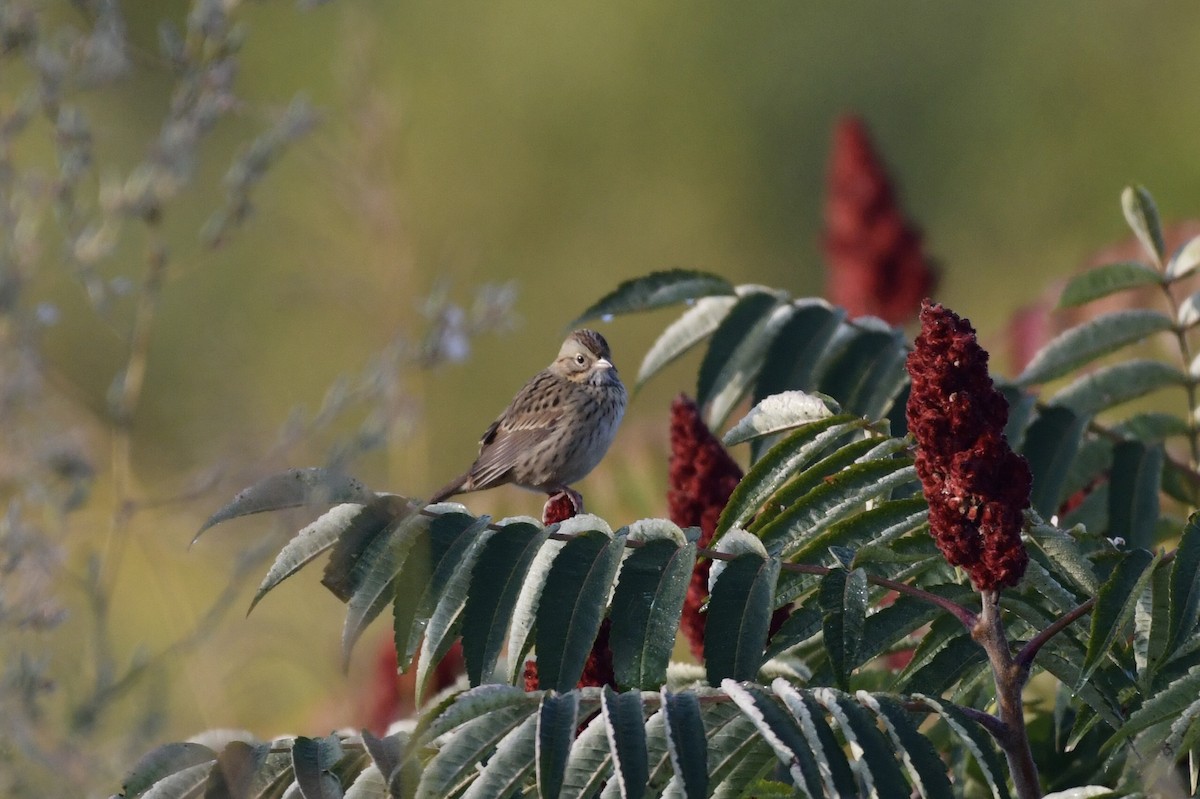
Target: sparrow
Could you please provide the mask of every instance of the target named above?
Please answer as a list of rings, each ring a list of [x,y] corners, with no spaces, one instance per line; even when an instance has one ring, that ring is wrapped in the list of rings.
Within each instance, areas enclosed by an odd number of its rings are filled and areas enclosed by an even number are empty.
[[[554,361],[525,384],[502,413],[483,433],[477,458],[467,471],[434,493],[431,504],[459,494],[510,484],[551,495],[565,492],[580,511],[583,501],[570,485],[585,477],[600,461],[611,444],[626,407],[627,393],[613,364],[608,343],[597,331],[583,329],[572,332],[564,341]]]

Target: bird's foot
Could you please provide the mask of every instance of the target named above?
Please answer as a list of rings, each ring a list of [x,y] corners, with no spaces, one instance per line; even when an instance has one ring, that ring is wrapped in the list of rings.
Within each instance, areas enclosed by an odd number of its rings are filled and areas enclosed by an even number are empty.
[[[583,513],[583,499],[580,493],[568,487],[564,487],[558,491],[550,495],[543,508],[543,524],[550,524],[559,522],[576,515]]]

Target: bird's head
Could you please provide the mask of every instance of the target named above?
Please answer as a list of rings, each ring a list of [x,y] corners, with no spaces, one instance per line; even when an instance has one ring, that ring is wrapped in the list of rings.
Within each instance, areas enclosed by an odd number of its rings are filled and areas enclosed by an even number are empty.
[[[617,372],[611,360],[611,354],[608,344],[602,335],[590,329],[581,329],[573,332],[566,338],[554,362],[550,368],[572,382],[596,385],[610,385],[619,383]]]

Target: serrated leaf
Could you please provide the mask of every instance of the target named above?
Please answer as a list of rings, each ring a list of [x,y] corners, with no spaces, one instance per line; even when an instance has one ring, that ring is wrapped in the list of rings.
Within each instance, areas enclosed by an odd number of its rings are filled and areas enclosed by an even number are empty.
[[[917,694],[913,697],[922,701],[934,710],[968,749],[979,766],[992,793],[994,799],[1009,799],[1008,788],[1004,776],[1005,772],[990,739],[980,726],[971,720],[957,706],[926,696]]]
[[[405,755],[405,751],[409,737],[407,733],[398,733],[380,738],[375,736],[370,731],[362,730],[361,735],[364,746],[377,769],[384,780],[385,792],[388,778],[400,767]]]
[[[1184,329],[1190,328],[1200,322],[1200,292],[1196,292],[1188,296],[1180,303],[1176,317],[1177,324]]]
[[[472,572],[463,613],[462,635],[464,658],[469,679],[473,685],[488,681],[495,669],[496,662],[503,647],[513,611],[531,565],[547,540],[548,531],[534,524],[517,522],[503,525],[488,540]],[[509,657],[519,660],[521,653],[512,652]],[[562,545],[555,543],[555,551]]]
[[[1093,565],[1083,552],[1078,542],[1069,531],[1064,531],[1050,525],[1041,524],[1029,526],[1028,533],[1030,541],[1045,554],[1048,560],[1055,565],[1056,571],[1068,580],[1082,593],[1087,596],[1095,596],[1099,589],[1099,583]]]
[[[1087,681],[1109,652],[1110,648],[1132,616],[1138,599],[1149,580],[1158,557],[1145,550],[1135,550],[1124,556],[1101,587],[1095,606],[1092,610],[1092,622],[1087,651],[1077,688]]]
[[[502,799],[516,795],[521,789],[534,768],[537,715],[531,715],[513,729],[497,744],[495,752],[489,757],[482,771],[463,795],[463,799]]]
[[[753,723],[762,737],[770,744],[780,762],[787,766],[793,780],[797,786],[803,785],[810,796],[822,796],[822,788],[818,761],[792,715],[784,710],[773,698],[751,684],[741,685],[727,678],[721,684],[722,688]]]
[[[927,737],[921,734],[910,713],[898,702],[888,697],[857,691],[856,696],[857,701],[876,715],[903,761],[914,786],[919,794],[926,799],[954,799],[955,793],[946,774],[946,767],[939,754]]]
[[[806,560],[809,556],[832,547],[843,547],[855,550],[855,565],[871,560],[878,551],[889,546],[894,540],[926,524],[928,517],[928,506],[921,494],[905,499],[884,501],[869,509],[831,525],[823,532],[810,539],[795,552],[791,559],[799,562]]]
[[[572,327],[589,320],[614,315],[654,309],[707,296],[732,294],[735,288],[724,279],[714,275],[694,270],[672,269],[621,282],[617,288],[591,306],[571,323]]]
[[[363,770],[354,780],[345,793],[345,799],[392,799],[388,787],[387,780],[376,765],[372,764]]]
[[[1159,517],[1159,496],[1164,458],[1161,448],[1156,445],[1148,447],[1137,441],[1126,441],[1117,444],[1113,451],[1113,462],[1109,484],[1109,524],[1107,535],[1113,538],[1121,538],[1131,547],[1150,547],[1153,543],[1154,533]]]
[[[1163,282],[1159,272],[1138,262],[1120,262],[1097,267],[1072,277],[1063,291],[1059,301],[1059,308],[1075,307],[1110,295],[1117,292],[1144,285],[1157,285]]]
[[[1184,639],[1193,633],[1200,618],[1200,513],[1193,513],[1184,529],[1171,566],[1168,591],[1169,599],[1169,619],[1166,652],[1172,652],[1183,643]]]
[[[386,549],[390,533],[416,513],[416,509],[401,497],[388,497],[388,502],[372,502],[365,508],[362,516],[345,529],[334,544],[322,576],[321,583],[343,602],[347,602],[362,583],[377,557]]]
[[[161,780],[171,775],[197,765],[214,763],[218,754],[211,748],[198,743],[171,743],[157,747],[141,757],[123,780],[122,796],[131,799],[139,796]]]
[[[429,672],[440,663],[461,629],[469,592],[473,590],[473,576],[481,556],[494,534],[491,529],[485,529],[473,538],[444,587],[425,625],[424,638],[417,664],[417,674],[415,682],[415,697],[418,704],[423,700]],[[395,647],[398,654],[406,652],[414,634],[403,622],[400,630],[393,629]],[[406,617],[402,613],[398,616],[403,621]],[[407,668],[409,663],[401,662]]]
[[[649,778],[649,767],[646,746],[645,721],[640,689],[619,694],[605,685],[602,691],[602,710],[610,751],[613,755],[615,775],[618,782],[622,799],[640,799],[644,794]]]
[[[839,443],[838,448],[827,454],[816,452],[817,461],[808,466],[798,465],[799,471],[763,504],[748,527],[750,531],[758,533],[776,519],[785,510],[802,500],[836,474],[860,461],[877,448],[879,439],[862,438],[843,444]]]
[[[848,686],[850,673],[858,664],[858,648],[862,638],[867,606],[867,581],[865,572],[859,568],[849,572],[841,568],[833,570],[822,579],[820,592],[823,615],[822,621],[823,639],[838,685]]]
[[[709,402],[713,393],[718,387],[718,380],[743,342],[759,325],[764,323],[781,303],[781,299],[776,293],[764,290],[753,290],[741,296],[713,333],[699,370],[696,395],[697,406],[704,406]]]
[[[756,532],[769,548],[778,547],[783,557],[789,558],[817,534],[846,516],[869,500],[886,495],[895,488],[916,481],[916,474],[909,458],[895,458],[857,463],[832,475]]]
[[[456,728],[444,742],[422,773],[415,795],[416,799],[444,799],[457,791],[477,774],[476,768],[506,736],[529,719],[537,705],[528,702],[501,707],[476,717]]]
[[[635,385],[639,389],[648,379],[713,333],[737,301],[737,296],[715,296],[702,298],[662,332],[645,355],[640,365]]]
[[[681,547],[669,538],[648,541],[625,557],[612,601],[610,615],[612,626],[609,640],[613,658],[613,671],[618,686],[651,689],[663,684],[683,605],[696,559],[696,546],[690,543]]]
[[[612,759],[608,744],[606,727],[602,715],[597,713],[578,736],[572,746],[564,776],[560,799],[581,799],[594,796],[607,779],[611,776],[613,770]]]
[[[1178,717],[1187,711],[1200,695],[1200,665],[1191,668],[1187,673],[1173,681],[1156,694],[1145,699],[1141,705],[1104,745],[1106,749],[1111,749],[1123,741],[1150,727]]]
[[[414,514],[391,528],[386,546],[372,562],[366,565],[366,573],[348,603],[342,638],[342,650],[343,668],[348,668],[351,651],[364,630],[396,596],[397,580],[417,539],[426,536],[430,527],[430,518]],[[423,581],[417,588],[423,591],[424,585]],[[424,577],[428,578],[427,565]],[[413,587],[406,583],[406,588]]]
[[[664,689],[661,694],[666,737],[671,765],[676,776],[681,783],[687,799],[705,799],[708,787],[708,750],[700,704],[697,695],[691,692],[672,693]]]
[[[303,737],[298,737],[292,742],[291,751],[293,770],[296,782],[304,799],[341,799],[342,794],[340,781],[331,771],[344,754],[341,742],[335,734],[325,738],[315,739]]]
[[[859,771],[868,795],[878,796],[882,799],[909,799],[911,791],[895,759],[892,755],[887,741],[877,727],[874,721],[857,703],[833,689],[823,687],[812,690],[812,696],[825,708],[836,721],[862,766]]]
[[[806,468],[828,448],[848,433],[864,429],[867,423],[861,419],[842,414],[804,424],[772,447],[765,455],[758,459],[732,492],[718,521],[716,529],[718,536],[730,528],[743,525],[765,501],[798,472]]]
[[[333,505],[347,503],[367,504],[376,496],[359,481],[340,472],[318,467],[291,470],[265,478],[238,493],[232,501],[212,515],[202,526],[193,539],[192,544],[206,531],[219,523],[250,514],[306,506]]]
[[[730,447],[754,438],[769,435],[818,421],[839,414],[840,409],[836,401],[825,395],[808,393],[798,390],[790,390],[770,396],[757,403],[746,416],[725,433],[722,440],[725,446]]]
[[[779,656],[789,649],[810,639],[822,630],[822,613],[815,608],[806,605],[799,608],[794,608],[788,617],[771,637],[764,656],[767,661]]]
[[[184,768],[165,776],[153,784],[150,788],[140,795],[142,799],[176,799],[193,796],[205,786],[211,766],[208,762]]]
[[[1165,388],[1186,385],[1187,377],[1176,368],[1159,361],[1144,359],[1135,359],[1100,368],[1080,377],[1049,400],[1049,404],[1067,407],[1082,416],[1092,416],[1102,411]]]
[[[754,393],[755,401],[789,390],[810,390],[814,371],[826,347],[845,318],[845,311],[819,299],[802,299],[793,301],[794,312],[768,350]]]
[[[397,498],[389,496],[382,496],[365,505],[349,503],[336,506],[305,527],[282,548],[256,592],[247,612],[248,614],[268,592],[334,545],[342,534],[354,527],[378,529],[394,516],[393,506]]]
[[[410,556],[397,578],[397,583],[406,587],[405,591],[397,595],[393,610],[393,639],[400,642],[408,629],[408,645],[400,655],[399,665],[402,670],[407,668],[423,637],[429,621],[446,592],[453,586],[461,597],[461,585],[466,585],[482,546],[492,534],[488,527],[492,519],[488,516],[474,517],[464,513],[452,511],[435,516],[429,527],[428,548],[422,547]]]
[[[931,658],[918,669],[911,670],[908,677],[904,682],[904,691],[917,692],[940,695],[946,692],[957,683],[967,681],[972,674],[986,665],[986,654],[982,649],[969,635],[963,634],[952,638],[946,645],[934,653]]]
[[[858,795],[858,787],[850,764],[840,744],[823,716],[823,710],[808,693],[803,694],[787,681],[777,677],[771,684],[772,690],[782,701],[797,723],[809,747],[817,757],[818,772],[825,790],[823,795],[834,797]]]
[[[572,689],[579,679],[600,626],[606,602],[624,550],[624,536],[614,537],[605,531],[589,530],[578,534],[564,546],[555,559],[546,578],[544,592],[555,601],[538,603],[536,640],[539,686],[564,692]]]
[[[1104,355],[1136,342],[1148,339],[1156,333],[1170,330],[1174,323],[1170,318],[1156,311],[1140,309],[1131,309],[1111,312],[1094,318],[1064,332],[1051,341],[1037,353],[1016,381],[1019,386],[1028,386],[1053,380]]]
[[[560,695],[548,692],[543,695],[538,710],[536,758],[538,792],[541,799],[557,799],[562,787],[567,762],[575,732],[579,707],[579,694],[575,691]]]
[[[217,761],[209,773],[204,792],[205,797],[251,796],[258,777],[258,773],[265,765],[270,753],[271,744],[251,744],[244,741],[236,740],[228,742],[218,755]]]
[[[539,705],[540,695],[527,693],[521,688],[503,684],[486,684],[466,690],[446,700],[431,712],[423,716],[411,738],[410,749],[420,745],[426,745],[449,732],[480,717],[514,708],[523,708],[525,712],[533,712]]]
[[[709,348],[701,365],[700,378],[697,388],[697,403],[708,410],[704,419],[711,429],[717,429],[723,425],[735,406],[747,395],[761,370],[769,348],[795,310],[790,303],[782,302],[773,295],[766,295],[772,297],[772,305],[748,327],[740,330],[735,323],[739,319],[738,306],[734,308],[714,333]]]
[[[871,401],[882,378],[890,372],[892,380],[884,394],[888,397],[900,388],[905,379],[903,348],[905,344],[903,334],[877,319],[869,324],[866,317],[856,321],[853,327],[846,326],[839,342],[835,340],[820,365],[820,372],[814,387],[836,399],[848,411],[865,416],[882,410],[882,406],[871,407]]]
[[[1117,424],[1113,430],[1124,437],[1134,438],[1147,443],[1153,443],[1177,436],[1183,436],[1188,434],[1187,422],[1172,413],[1158,412],[1147,412],[1133,415]]]
[[[1186,242],[1172,258],[1166,267],[1166,274],[1169,280],[1175,280],[1188,275],[1200,267],[1200,236],[1196,236]]]
[[[1128,224],[1149,256],[1161,267],[1165,258],[1165,247],[1161,229],[1161,224],[1155,204],[1149,192],[1141,186],[1128,186],[1123,191],[1121,197],[1122,209]]]
[[[780,566],[779,559],[751,552],[737,556],[734,560],[724,562],[724,567],[712,583],[704,637],[705,664],[709,683],[715,685],[727,677],[740,680],[753,680],[761,664],[773,605],[774,588]]]
[[[1048,407],[1031,423],[1025,436],[1021,454],[1027,459],[1033,478],[1031,504],[1034,510],[1045,519],[1055,516],[1063,500],[1064,487],[1087,425],[1087,419],[1064,407]]]

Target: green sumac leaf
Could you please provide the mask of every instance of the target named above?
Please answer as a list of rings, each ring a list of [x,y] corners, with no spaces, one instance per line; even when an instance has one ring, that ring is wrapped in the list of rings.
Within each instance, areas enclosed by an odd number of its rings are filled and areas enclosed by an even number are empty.
[[[691,543],[681,546],[669,539],[649,540],[628,554],[621,565],[619,580],[612,599],[610,645],[613,657],[613,669],[618,686],[651,689],[663,685],[684,601],[696,559],[696,546]]]
[[[571,327],[599,317],[649,310],[707,296],[732,294],[735,288],[723,278],[704,272],[680,269],[674,269],[652,273],[645,276],[622,282],[618,287],[591,306],[572,322]]]
[[[1149,192],[1141,186],[1128,186],[1123,191],[1121,197],[1122,209],[1127,222],[1147,253],[1160,267],[1163,263],[1165,258],[1165,247],[1160,220],[1156,206]]]
[[[823,796],[835,797],[860,795],[853,768],[847,758],[842,745],[825,719],[823,707],[813,699],[811,690],[802,693],[787,681],[778,677],[772,683],[771,688],[798,723],[806,741],[813,752],[818,755],[820,764],[820,776],[825,789]],[[823,794],[810,794],[816,796]]]
[[[562,787],[563,779],[577,723],[579,704],[579,695],[577,690],[561,695],[548,692],[543,695],[538,710],[536,760],[537,785],[539,796],[545,799],[556,799]]]
[[[469,583],[471,571],[482,546],[491,535],[489,516],[474,517],[465,513],[445,512],[432,519],[428,536],[429,546],[419,548],[415,555],[411,554],[397,578],[397,584],[406,588],[398,593],[393,613],[393,630],[396,641],[402,641],[404,633],[408,629],[408,644],[400,659],[400,668],[406,668],[416,651],[434,611],[446,595],[465,597],[464,585]],[[418,592],[414,589],[423,584],[425,590]]]
[[[768,548],[778,546],[784,557],[789,557],[821,532],[858,509],[867,501],[888,493],[893,489],[916,480],[915,470],[909,458],[889,458],[853,464],[822,481],[820,485],[792,504],[757,532]]]
[[[1196,236],[1183,245],[1172,258],[1167,266],[1166,273],[1169,279],[1174,280],[1187,276],[1200,267],[1200,236]]]
[[[772,395],[756,403],[749,413],[722,436],[724,445],[729,447],[754,438],[768,435],[795,428],[836,415],[840,410],[836,402],[830,397],[819,394],[812,394],[797,390],[791,390]]]
[[[1143,702],[1140,708],[1131,715],[1126,723],[1120,727],[1106,745],[1110,747],[1152,726],[1178,717],[1192,705],[1200,694],[1200,665],[1193,667],[1185,674],[1172,682],[1165,688]]]
[[[562,788],[559,795],[561,799],[580,799],[596,796],[613,772],[612,758],[607,738],[607,728],[602,714],[597,713],[577,737],[571,749],[564,775]]]
[[[740,685],[728,678],[720,685],[747,717],[753,722],[759,733],[770,745],[779,760],[788,766],[789,772],[796,785],[803,785],[810,796],[822,796],[821,768],[795,718],[781,706],[775,698],[753,685]]]
[[[366,504],[349,503],[336,506],[305,527],[283,547],[256,592],[248,611],[252,611],[259,601],[271,590],[334,545],[344,533],[351,536],[359,536],[359,530],[381,530],[396,514],[398,497],[383,495]]]
[[[1109,524],[1107,535],[1111,538],[1122,537],[1129,547],[1148,548],[1153,545],[1154,534],[1159,518],[1159,496],[1164,458],[1162,450],[1157,444],[1149,447],[1137,441],[1119,442],[1114,448],[1109,491]]]
[[[1147,395],[1164,388],[1182,386],[1187,382],[1186,376],[1176,368],[1159,361],[1144,359],[1135,359],[1097,369],[1079,378],[1050,399],[1048,403],[1069,408],[1081,416],[1090,416],[1134,399]]]
[[[305,799],[341,799],[342,794],[340,782],[333,772],[334,767],[344,754],[340,741],[335,734],[318,740],[299,736],[292,742],[291,753],[296,783]]]
[[[211,764],[215,762],[217,755],[213,749],[198,743],[171,743],[157,747],[142,757],[125,777],[121,796],[130,799],[139,796],[161,780],[185,769],[204,764]]]
[[[989,736],[980,725],[968,718],[958,706],[927,696],[916,694],[914,698],[921,700],[936,712],[972,754],[992,792],[994,799],[1010,799],[1005,777],[1005,771]]]
[[[641,693],[637,689],[619,694],[606,685],[602,690],[602,712],[622,799],[640,799],[644,794],[649,778],[649,769],[645,723]]]
[[[1160,312],[1141,309],[1131,309],[1111,312],[1092,319],[1059,335],[1040,350],[1016,381],[1021,386],[1040,384],[1059,377],[1104,355],[1136,342],[1147,339],[1157,333],[1170,330],[1173,324],[1172,320]]]
[[[1077,688],[1087,681],[1106,656],[1128,622],[1132,617],[1138,600],[1149,581],[1158,558],[1145,550],[1134,550],[1123,557],[1101,587],[1095,606],[1092,611],[1092,622],[1087,651]]]
[[[704,799],[707,795],[708,777],[707,742],[700,704],[697,696],[691,692],[672,693],[663,689],[661,696],[669,755],[674,772],[682,783],[686,799]]]
[[[515,522],[503,526],[487,540],[474,567],[463,613],[462,637],[464,657],[470,682],[475,685],[490,679],[504,644],[515,604],[533,559],[547,539],[548,531],[533,524],[522,522]],[[513,653],[511,657],[519,658],[522,653]]]
[[[848,572],[843,569],[834,569],[822,579],[820,589],[821,604],[823,613],[822,624],[825,645],[838,684],[848,688],[850,672],[858,665],[859,647],[862,640],[867,607],[867,578],[862,568]]]
[[[636,386],[640,388],[648,379],[713,333],[737,301],[737,296],[714,296],[701,298],[674,322],[666,328],[643,357],[636,379]]]
[[[855,696],[859,703],[870,710],[879,718],[885,732],[892,741],[895,749],[901,756],[917,793],[927,799],[955,799],[955,793],[947,776],[945,763],[928,738],[920,732],[912,714],[894,699],[884,696],[877,696],[859,690]]]
[[[774,589],[780,566],[779,559],[748,552],[727,561],[712,585],[705,628],[705,663],[709,683],[716,686],[722,679],[753,680],[761,664],[773,605]]]
[[[530,716],[506,735],[497,745],[494,753],[489,757],[481,773],[463,795],[463,799],[493,799],[518,795],[533,771],[535,762],[537,716]]]
[[[810,639],[822,630],[822,613],[815,608],[805,605],[794,609],[771,638],[765,654],[766,659],[774,658],[791,648]]]
[[[546,580],[544,594],[554,600],[540,603],[537,611],[536,640],[539,686],[563,692],[571,690],[578,681],[601,623],[606,601],[624,550],[624,536],[613,536],[597,529],[579,533],[566,543],[553,562]]]
[[[848,433],[866,428],[866,421],[847,414],[843,414],[807,423],[788,435],[759,458],[735,488],[721,514],[717,527],[718,535],[733,527],[741,526],[750,518],[763,502],[800,471],[806,468],[823,452]]]
[[[831,339],[846,315],[844,310],[833,307],[823,300],[807,299],[792,302],[795,310],[769,348],[754,391],[755,402],[789,390],[808,390],[812,384],[814,371]]]
[[[776,293],[765,290],[752,290],[741,296],[714,332],[700,367],[697,384],[696,403],[701,406],[708,403],[718,388],[718,381],[738,349],[757,326],[765,322],[782,301]]]
[[[267,477],[238,493],[233,500],[210,517],[195,535],[193,542],[208,529],[227,520],[256,513],[299,507],[349,503],[366,504],[375,498],[375,494],[356,479],[336,471],[318,467],[287,470],[283,473]]]
[[[1182,534],[1171,568],[1168,590],[1169,600],[1169,614],[1167,644],[1167,652],[1172,652],[1194,632],[1200,613],[1200,513],[1193,513]]]
[[[859,757],[859,764],[866,767],[860,770],[868,795],[877,796],[881,799],[910,799],[911,791],[892,753],[892,748],[878,728],[874,719],[855,701],[846,695],[828,688],[813,689],[813,697],[828,710]]]
[[[705,401],[697,400],[698,404],[707,405],[707,423],[712,430],[721,427],[738,402],[749,393],[752,384],[760,372],[768,349],[794,311],[790,303],[778,301],[767,314],[761,317],[742,335],[732,329],[726,330],[724,321],[713,336],[714,346],[726,331],[737,338],[736,345],[726,358],[719,363],[711,384],[704,391]],[[701,377],[712,373],[712,363],[709,359],[715,348],[711,346],[701,367]],[[737,312],[736,306],[725,321],[732,319]]]
[[[1161,284],[1163,280],[1159,272],[1138,262],[1119,262],[1094,268],[1073,277],[1064,289],[1059,302],[1059,307],[1065,308],[1078,306],[1120,291],[1140,286]]]
[[[343,668],[348,667],[351,650],[364,630],[397,595],[397,585],[401,584],[418,595],[423,592],[429,577],[428,564],[428,536],[431,520],[426,516],[414,515],[393,526],[385,546],[367,567],[366,572],[348,602],[342,640]],[[414,546],[419,543],[423,544],[425,558],[415,557],[411,560],[424,560],[418,568],[408,570],[409,579],[400,583],[399,578]]]
[[[348,602],[360,585],[373,565],[375,559],[386,549],[390,534],[416,512],[402,497],[390,496],[368,504],[350,526],[345,529],[334,545],[321,580],[322,584],[343,602]]]
[[[1048,407],[1030,425],[1024,439],[1022,454],[1028,462],[1033,478],[1031,505],[1043,518],[1050,518],[1056,514],[1063,500],[1064,488],[1073,462],[1079,449],[1088,420],[1063,407]]]

